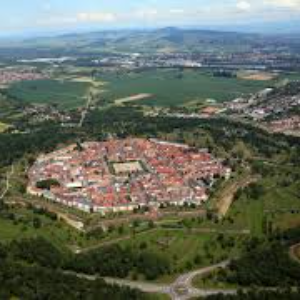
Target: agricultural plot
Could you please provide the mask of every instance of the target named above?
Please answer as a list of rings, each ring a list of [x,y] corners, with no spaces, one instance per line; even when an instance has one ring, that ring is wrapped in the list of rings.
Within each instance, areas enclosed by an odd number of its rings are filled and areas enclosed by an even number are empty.
[[[108,83],[105,88],[106,92],[102,95],[108,100],[112,102],[117,99],[121,99],[129,97],[133,95],[146,94],[152,96],[147,99],[139,100],[138,103],[154,106],[171,106],[182,105],[195,100],[202,100],[213,99],[219,102],[231,100],[245,94],[256,92],[275,83],[272,81],[259,81],[245,80],[234,78],[227,78],[213,77],[211,73],[197,70],[187,70],[168,69],[164,70],[152,70],[140,72],[124,73],[110,73],[101,75],[100,79]]]
[[[73,82],[67,81],[45,80],[38,80],[34,81],[26,81],[14,84],[8,89],[8,95],[12,98],[28,103],[47,104],[57,104],[59,107],[67,109],[75,108],[79,106],[84,105],[85,101],[84,97],[85,97],[87,90],[90,86],[90,84],[86,82]]]
[[[247,80],[266,81],[274,80],[278,75],[274,73],[265,72],[257,71],[240,71],[242,72],[238,72],[237,77],[241,79]]]

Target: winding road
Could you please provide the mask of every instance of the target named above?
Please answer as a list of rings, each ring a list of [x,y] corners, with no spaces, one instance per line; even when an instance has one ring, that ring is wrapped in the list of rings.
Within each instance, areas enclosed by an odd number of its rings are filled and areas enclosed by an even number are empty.
[[[172,300],[185,300],[190,299],[194,297],[203,297],[220,293],[225,294],[236,294],[236,290],[203,289],[193,288],[192,283],[193,279],[197,276],[204,276],[216,270],[222,268],[226,268],[231,261],[227,260],[217,264],[186,273],[178,277],[173,283],[169,284],[161,284],[144,282],[140,281],[136,281],[106,277],[103,278],[107,283],[121,286],[125,286],[139,290],[148,293],[159,293],[169,295]],[[76,276],[90,280],[96,280],[97,276],[81,274],[75,273]],[[67,272],[65,273],[75,274],[71,272]]]

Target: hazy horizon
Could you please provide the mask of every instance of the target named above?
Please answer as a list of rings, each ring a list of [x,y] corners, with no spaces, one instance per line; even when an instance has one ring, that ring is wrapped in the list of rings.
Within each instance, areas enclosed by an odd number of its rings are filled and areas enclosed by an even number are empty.
[[[297,31],[296,26],[300,19],[300,0],[229,0],[225,2],[218,0],[168,0],[161,2],[154,0],[147,0],[141,1],[133,0],[123,1],[119,0],[107,1],[87,0],[83,2],[79,0],[67,0],[63,1],[53,0],[32,0],[29,5],[27,0],[13,0],[3,4],[0,13],[0,36],[28,36],[74,32],[119,29],[150,29],[167,27],[171,26],[185,28],[191,28],[260,32]]]

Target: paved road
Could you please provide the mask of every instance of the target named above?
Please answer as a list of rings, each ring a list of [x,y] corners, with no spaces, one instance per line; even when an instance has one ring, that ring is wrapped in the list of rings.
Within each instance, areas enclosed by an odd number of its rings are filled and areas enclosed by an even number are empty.
[[[218,269],[225,268],[229,265],[230,261],[226,260],[218,264],[196,270],[182,275],[178,277],[175,281],[170,287],[170,294],[172,299],[181,300],[189,299],[193,297],[197,297],[201,296],[204,297],[210,295],[222,293],[225,294],[232,294],[236,293],[236,290],[222,290],[214,289],[216,290],[201,289],[197,289],[192,286],[193,279],[197,276],[204,276]]]
[[[172,300],[185,300],[201,296],[203,297],[220,293],[225,294],[234,294],[238,291],[234,290],[206,289],[198,289],[193,287],[192,284],[193,279],[197,276],[203,276],[208,274],[218,269],[227,267],[230,262],[229,259],[218,264],[203,268],[193,271],[186,273],[180,276],[171,284],[161,284],[127,280],[123,279],[119,279],[106,277],[103,278],[107,283],[130,287],[148,293],[157,293],[166,294],[170,296]],[[77,277],[84,278],[90,280],[96,280],[97,276],[81,274],[75,273]],[[67,271],[66,273],[70,274],[75,274]]]

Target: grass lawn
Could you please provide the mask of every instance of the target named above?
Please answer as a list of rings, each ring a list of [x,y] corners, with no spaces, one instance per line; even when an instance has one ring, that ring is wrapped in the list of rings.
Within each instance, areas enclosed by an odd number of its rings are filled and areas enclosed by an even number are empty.
[[[162,70],[151,70],[139,72],[123,73],[109,73],[100,75],[100,79],[108,83],[105,87],[106,92],[102,95],[110,101],[139,94],[152,94],[153,98],[142,100],[136,102],[149,105],[168,106],[181,105],[191,101],[200,100],[204,100],[211,98],[219,102],[231,100],[244,94],[258,91],[273,84],[273,81],[253,81],[227,78],[213,77],[211,73],[200,70],[185,70],[181,71],[174,69],[166,69]]]
[[[231,256],[236,255],[239,251],[240,242],[242,242],[241,238],[232,235],[225,238],[235,240],[234,247],[223,248],[218,240],[217,241],[218,234],[212,233],[198,233],[187,230],[170,230],[159,228],[157,230],[133,236],[132,239],[120,242],[121,246],[133,248],[136,252],[142,248],[152,252],[154,252],[166,257],[170,260],[173,272],[172,276],[166,276],[163,278],[159,278],[159,282],[169,282],[173,280],[176,275],[187,270],[208,265],[225,259]]]
[[[29,103],[34,103],[43,104],[41,103],[58,104],[62,108],[68,109],[77,107],[82,105],[86,102],[84,98],[90,84],[86,82],[72,82],[68,81],[48,80],[38,80],[34,81],[26,81],[13,84],[8,90],[8,94],[13,98]]]
[[[15,239],[36,237],[37,236],[41,236],[47,239],[54,244],[59,248],[64,251],[66,250],[68,245],[76,244],[80,243],[84,243],[85,239],[79,233],[72,229],[62,222],[58,221],[54,221],[47,217],[43,215],[33,213],[31,210],[17,208],[19,209],[10,209],[9,212],[10,214],[14,214],[14,220],[6,218],[0,217],[0,238],[1,242],[8,242]],[[41,222],[41,228],[34,228],[33,223],[34,218],[38,218]]]
[[[288,177],[293,173],[298,171],[294,167],[290,168],[285,167],[278,170],[277,174],[265,176],[259,183],[263,186],[264,190],[263,194],[257,199],[249,199],[243,194],[241,198],[234,202],[229,212],[229,216],[233,219],[235,225],[241,228],[250,229],[252,234],[257,235],[263,235],[263,223],[265,218],[273,222],[274,226],[284,230],[290,228],[300,225],[300,209],[299,186],[299,182],[295,181],[291,181]]]
[[[275,225],[283,230],[286,230],[292,228],[300,227],[300,213],[282,212],[283,213],[278,213],[273,217],[273,221]]]
[[[9,125],[4,123],[0,122],[0,133],[4,132],[5,130],[9,128]]]
[[[234,220],[233,226],[237,229],[249,229],[252,234],[259,236],[263,234],[262,230],[263,216],[264,216],[263,209],[263,205],[264,205],[263,201],[257,200],[249,200],[243,197],[234,202],[229,212],[228,217]]]

